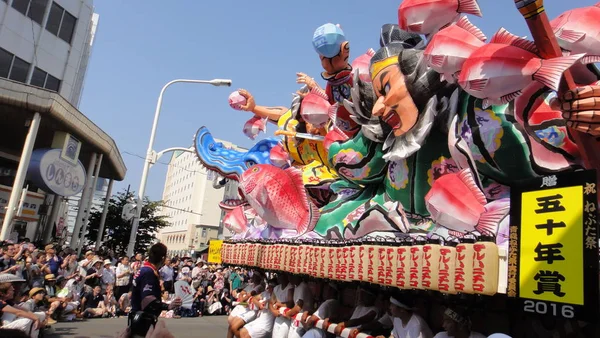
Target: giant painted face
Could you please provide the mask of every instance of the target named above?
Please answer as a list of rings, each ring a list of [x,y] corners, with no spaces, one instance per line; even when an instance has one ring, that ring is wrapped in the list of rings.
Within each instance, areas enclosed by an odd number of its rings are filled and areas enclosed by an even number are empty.
[[[416,106],[407,89],[404,76],[401,71],[397,62],[397,56],[393,56],[375,63],[371,67],[371,73],[373,88],[377,97],[377,99],[373,107],[372,115],[379,117],[391,127],[395,136],[400,136],[408,132],[416,124],[419,114]]]

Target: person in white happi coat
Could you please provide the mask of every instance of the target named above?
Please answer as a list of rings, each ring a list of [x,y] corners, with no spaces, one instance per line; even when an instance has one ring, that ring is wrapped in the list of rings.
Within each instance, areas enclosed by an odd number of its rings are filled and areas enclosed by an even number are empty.
[[[329,323],[333,323],[338,322],[339,308],[341,305],[337,298],[338,298],[338,288],[336,284],[332,283],[324,283],[322,285],[322,302],[316,311],[310,315],[308,311],[304,311],[301,322],[306,332],[301,338],[326,338],[327,334],[324,330],[314,326],[317,321],[322,320]]]
[[[357,329],[364,324],[370,323],[372,321],[377,317],[378,311],[377,307],[375,305],[377,295],[371,291],[365,288],[360,288],[356,291],[358,292],[357,302],[353,312],[349,320],[339,323],[335,328],[334,332],[339,338],[341,333],[345,329]]]
[[[294,293],[293,295],[294,307],[289,310],[285,315],[286,317],[291,319],[291,323],[288,335],[288,338],[301,338],[304,333],[304,329],[299,320],[295,320],[295,316],[299,313],[305,311],[313,311],[313,301],[314,301],[312,293],[307,284],[299,275],[292,275],[290,279],[291,282],[294,286]]]
[[[255,319],[241,328],[239,338],[267,338],[271,337],[275,317],[270,309],[274,301],[273,294],[273,290],[276,284],[276,280],[273,280],[268,283],[265,291],[258,296],[253,297],[252,301],[257,308],[257,315]]]
[[[228,317],[228,327],[227,338],[239,337],[241,328],[248,323],[252,321],[256,318],[257,312],[255,305],[250,302],[250,299],[255,296],[259,295],[264,292],[264,288],[262,284],[263,280],[259,273],[254,273],[252,277],[251,283],[248,284],[244,290],[236,294],[237,299],[236,301],[237,305],[233,309]]]
[[[289,281],[289,276],[285,273],[281,273],[277,274],[278,284],[273,290],[274,299],[273,305],[271,309],[272,314],[276,317],[274,322],[272,338],[287,338],[291,322],[290,318],[288,318],[282,315],[279,310],[281,308],[293,308],[294,304],[293,300],[294,286]]]
[[[486,336],[480,333],[471,331],[471,322],[468,316],[462,311],[448,307],[444,313],[444,317],[442,325],[445,331],[446,332],[441,332],[435,335],[434,338],[485,338]]]
[[[390,299],[390,312],[393,318],[393,329],[390,338],[432,338],[433,335],[428,325],[424,319],[412,311],[415,309],[408,305],[408,300],[401,301],[397,298],[392,296]],[[376,338],[386,338],[383,336],[379,336]]]

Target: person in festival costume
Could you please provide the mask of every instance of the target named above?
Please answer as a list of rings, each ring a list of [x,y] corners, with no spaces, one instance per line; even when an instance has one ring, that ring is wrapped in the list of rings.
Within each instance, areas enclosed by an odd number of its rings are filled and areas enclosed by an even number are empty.
[[[323,338],[327,337],[327,332],[320,328],[315,327],[314,324],[320,320],[324,320],[327,324],[324,326],[328,326],[328,323],[334,323],[339,321],[341,304],[338,300],[339,290],[339,286],[332,282],[322,281],[322,286],[321,291],[322,295],[321,299],[322,301],[318,308],[312,314],[308,311],[304,311],[300,321],[306,331],[302,337],[303,338]]]
[[[335,25],[331,23],[327,23],[317,28],[314,33],[312,42],[315,50],[319,55],[324,72],[320,75],[327,83],[324,91],[315,80],[306,74],[301,72],[297,73],[297,83],[304,84],[311,90],[316,90],[324,93],[330,104],[337,105],[337,109],[334,120],[334,125],[340,129],[343,133],[349,137],[353,136],[359,131],[360,127],[351,117],[349,113],[343,105],[343,101],[351,98],[350,92],[353,84],[352,67],[349,60],[350,54],[350,46],[340,25]]]
[[[257,308],[258,313],[257,318],[240,329],[240,335],[235,337],[244,338],[266,338],[271,337],[271,333],[274,325],[275,317],[270,308],[274,304],[273,291],[276,284],[277,284],[275,280],[270,280],[267,284],[266,290],[262,293],[252,298],[252,302]]]
[[[162,310],[170,310],[181,306],[181,300],[178,296],[169,304],[161,303],[161,290],[159,280],[159,270],[164,263],[167,255],[167,247],[161,243],[157,243],[150,247],[149,251],[148,260],[143,262],[142,267],[138,270],[133,278],[133,286],[131,300],[131,310],[128,317],[128,329],[132,336],[144,336],[148,330],[156,321]]]
[[[442,325],[445,331],[446,332],[441,332],[435,335],[434,338],[485,338],[483,334],[471,331],[471,322],[469,318],[465,315],[463,311],[448,307],[444,313],[444,317]]]
[[[317,127],[305,121],[300,114],[303,96],[298,94],[293,94],[291,108],[277,106],[273,107],[257,105],[254,96],[246,90],[240,88],[239,93],[246,98],[246,104],[241,106],[242,110],[251,112],[278,125],[279,129],[291,134],[285,135],[281,146],[283,151],[289,158],[291,166],[298,168],[302,171],[302,179],[309,195],[318,207],[322,206],[330,200],[331,195],[328,186],[339,178],[327,161],[327,152],[323,140],[295,137],[295,133],[304,133],[324,137],[327,133],[326,127]],[[305,85],[300,91],[303,95],[308,95],[308,89]]]
[[[390,338],[431,338],[433,335],[425,320],[414,312],[412,307],[407,304],[407,300],[402,301],[398,298],[393,296],[390,299],[390,312],[393,318],[393,329]],[[386,338],[383,336],[379,336],[376,338]]]
[[[280,314],[278,309],[287,307],[290,308],[294,306],[293,302],[294,286],[289,281],[289,275],[283,272],[277,274],[278,285],[275,286],[273,292],[273,301],[270,308],[272,313],[275,317],[272,335],[273,338],[287,338],[291,324],[291,320]]]
[[[371,84],[356,80],[352,92],[353,100],[344,103],[361,124],[361,131],[351,140],[332,144],[329,149],[329,160],[352,193],[345,194],[321,209],[322,215],[314,230],[323,237],[357,238],[371,233],[394,234],[414,232],[424,234],[434,231],[442,236],[458,235],[471,231],[497,234],[498,242],[506,243],[509,205],[509,184],[518,180],[582,168],[580,159],[567,149],[568,143],[549,143],[539,137],[532,137],[530,129],[517,127],[512,117],[533,114],[539,105],[525,103],[544,101],[549,102],[548,90],[525,90],[514,104],[494,105],[484,109],[482,100],[469,95],[458,86],[441,80],[439,74],[428,66],[422,48],[405,43],[407,34],[394,25],[385,25],[381,35],[382,48],[371,59]],[[572,111],[589,111],[600,103],[590,104],[595,97],[600,96],[600,86],[590,85],[570,91],[560,98],[565,116],[576,116]],[[448,174],[457,175],[455,182],[466,187],[471,198],[467,199],[452,194],[453,187],[436,181]],[[553,119],[544,124],[544,128],[552,128],[559,138],[567,139],[564,120]],[[587,83],[595,76],[581,65],[575,73],[580,82]],[[465,211],[470,209],[481,210],[476,216]],[[550,110],[549,103],[540,109]],[[458,219],[460,227],[452,226]]]

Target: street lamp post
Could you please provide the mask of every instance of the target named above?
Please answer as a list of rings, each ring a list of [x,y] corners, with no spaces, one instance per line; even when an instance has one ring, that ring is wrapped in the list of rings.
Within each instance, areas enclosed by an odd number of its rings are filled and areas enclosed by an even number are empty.
[[[153,147],[157,126],[162,104],[163,95],[166,89],[172,84],[181,82],[186,83],[209,84],[216,86],[231,86],[232,80],[227,79],[199,80],[187,79],[177,79],[171,81],[164,85],[160,92],[156,106],[154,119],[151,132],[146,156],[139,189],[138,188],[137,207],[136,214],[133,220],[131,233],[127,251],[128,257],[133,255],[139,222],[143,205],[143,201],[147,180],[148,171],[153,161],[154,155]]]

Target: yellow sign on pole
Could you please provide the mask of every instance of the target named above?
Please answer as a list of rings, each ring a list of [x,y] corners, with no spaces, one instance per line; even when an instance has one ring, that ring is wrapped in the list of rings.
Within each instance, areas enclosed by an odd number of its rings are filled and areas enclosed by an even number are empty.
[[[221,251],[223,243],[223,240],[211,240],[209,244],[208,258],[208,262],[211,263],[216,263],[220,264],[222,262],[221,259]]]
[[[580,185],[561,188],[526,192],[522,194],[520,255],[521,261],[519,274],[520,296],[524,298],[578,305],[584,305],[583,270],[584,244],[583,237],[583,187]]]
[[[541,177],[521,182],[511,187],[511,221],[509,241],[508,280],[508,296],[520,298],[519,306],[522,311],[534,314],[590,321],[598,316],[598,211],[595,171],[578,171]]]

